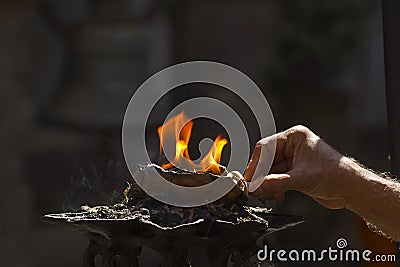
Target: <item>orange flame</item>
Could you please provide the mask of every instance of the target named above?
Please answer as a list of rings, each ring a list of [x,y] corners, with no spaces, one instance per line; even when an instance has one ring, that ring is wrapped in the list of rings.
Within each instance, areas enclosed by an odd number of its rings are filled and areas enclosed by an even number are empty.
[[[221,174],[222,172],[219,164],[224,146],[228,143],[227,139],[217,136],[212,147],[205,157],[197,164],[190,159],[188,146],[193,126],[193,122],[188,120],[182,111],[181,113],[170,119],[163,125],[158,128],[158,133],[160,141],[160,154],[163,150],[163,141],[165,137],[173,135],[175,140],[175,156],[173,161],[162,165],[162,168],[167,169],[172,168],[173,166],[181,161],[182,157],[185,157],[190,163],[190,167],[194,170],[199,170],[199,172],[210,172],[216,174]]]

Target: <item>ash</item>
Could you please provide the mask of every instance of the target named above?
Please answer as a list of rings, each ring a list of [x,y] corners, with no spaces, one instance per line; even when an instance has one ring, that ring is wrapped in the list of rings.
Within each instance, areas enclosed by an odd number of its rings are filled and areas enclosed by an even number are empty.
[[[246,205],[248,199],[244,195],[228,203],[216,204],[212,203],[204,206],[193,208],[184,208],[168,205],[160,202],[150,197],[135,184],[131,184],[123,193],[123,200],[119,203],[109,206],[95,206],[97,207],[82,206],[81,211],[74,213],[69,213],[69,221],[92,220],[135,220],[137,219],[153,223],[162,228],[173,228],[182,225],[190,224],[202,221],[222,221],[233,224],[237,224],[248,221],[256,221],[267,225],[269,223],[260,217],[260,213],[265,214],[271,213],[272,209],[250,207]]]

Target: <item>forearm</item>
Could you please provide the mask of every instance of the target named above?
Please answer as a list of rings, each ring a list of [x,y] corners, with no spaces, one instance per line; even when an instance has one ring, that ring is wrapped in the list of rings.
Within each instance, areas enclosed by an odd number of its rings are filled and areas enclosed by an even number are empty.
[[[375,226],[384,233],[398,241],[400,240],[400,183],[391,180],[383,178],[357,164],[349,159],[344,159],[342,164],[345,174],[343,181],[346,203],[345,207],[354,212]]]

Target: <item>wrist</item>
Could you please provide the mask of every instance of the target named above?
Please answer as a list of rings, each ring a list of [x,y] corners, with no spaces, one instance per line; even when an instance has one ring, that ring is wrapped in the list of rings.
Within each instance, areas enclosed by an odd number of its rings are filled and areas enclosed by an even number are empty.
[[[356,205],[358,200],[355,196],[359,196],[364,193],[362,192],[363,188],[362,184],[365,182],[365,172],[368,171],[357,163],[354,159],[347,157],[342,157],[340,161],[339,170],[338,181],[341,192],[342,197],[345,201],[345,209],[353,210]]]
[[[346,201],[345,208],[354,212],[358,213],[361,206],[365,206],[366,203],[371,201],[373,194],[374,188],[379,187],[383,184],[384,179],[359,164],[353,159],[344,156],[341,160],[342,180],[341,178],[343,189],[343,197]]]

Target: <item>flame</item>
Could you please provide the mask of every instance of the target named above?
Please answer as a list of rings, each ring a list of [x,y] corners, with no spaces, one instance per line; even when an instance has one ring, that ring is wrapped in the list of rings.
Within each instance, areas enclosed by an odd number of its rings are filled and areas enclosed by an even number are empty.
[[[158,128],[158,133],[160,141],[160,155],[163,151],[163,147],[162,145],[167,136],[174,136],[175,142],[175,156],[172,162],[163,164],[161,167],[165,169],[170,169],[180,162],[184,156],[188,161],[192,170],[197,170],[200,172],[210,172],[216,174],[221,174],[222,172],[219,164],[224,146],[228,143],[227,139],[223,138],[219,135],[216,138],[210,150],[204,158],[197,164],[190,159],[188,144],[190,139],[193,126],[193,122],[188,120],[184,113],[183,112],[170,119],[163,125]]]

